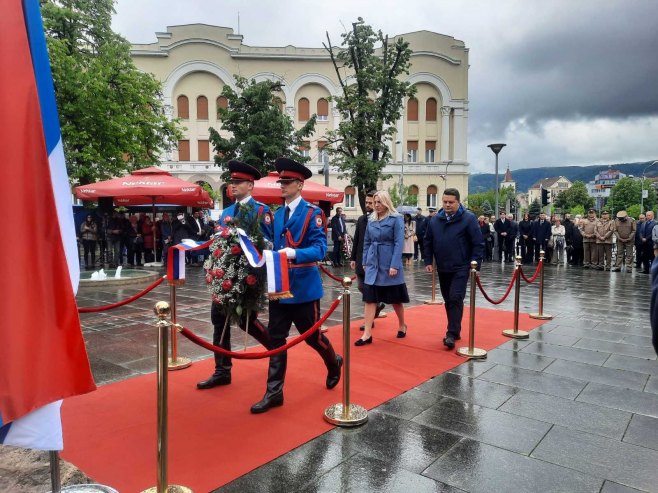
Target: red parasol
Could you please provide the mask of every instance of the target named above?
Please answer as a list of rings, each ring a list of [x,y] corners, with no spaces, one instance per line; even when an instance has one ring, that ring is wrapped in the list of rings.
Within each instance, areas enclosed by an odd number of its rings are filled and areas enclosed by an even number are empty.
[[[256,181],[251,194],[256,200],[269,204],[282,204],[280,184],[276,182],[279,176],[277,172],[269,172],[268,175]],[[309,180],[306,180],[301,194],[304,200],[317,204],[321,201],[328,202],[332,205],[342,202],[344,198],[344,192],[319,184]],[[227,192],[231,198],[231,187],[227,187]]]

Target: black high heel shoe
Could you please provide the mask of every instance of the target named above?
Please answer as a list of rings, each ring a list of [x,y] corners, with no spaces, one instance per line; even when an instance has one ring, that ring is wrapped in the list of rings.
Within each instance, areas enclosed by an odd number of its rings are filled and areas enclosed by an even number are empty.
[[[405,323],[404,330],[405,331],[399,330],[398,331],[396,337],[398,338],[402,338],[406,337],[406,335],[407,327]]]
[[[373,339],[371,335],[370,337],[364,340],[365,339],[358,339],[356,340],[354,345],[357,346],[363,346],[367,344],[371,344],[373,341]]]

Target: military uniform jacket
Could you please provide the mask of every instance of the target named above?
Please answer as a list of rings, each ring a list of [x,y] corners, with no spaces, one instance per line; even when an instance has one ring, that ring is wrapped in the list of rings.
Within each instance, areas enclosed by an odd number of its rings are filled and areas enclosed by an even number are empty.
[[[586,218],[580,223],[579,228],[582,234],[584,243],[594,243],[596,240],[596,230],[597,220],[589,220],[589,218]]]
[[[634,220],[627,218],[626,221],[621,221],[618,219],[615,220],[615,232],[619,241],[626,243],[628,243],[634,239],[636,231],[636,225]]]
[[[260,227],[266,241],[271,242],[273,237],[272,216],[269,207],[262,203],[257,201],[250,197],[248,201],[238,211],[238,202],[233,203],[222,212],[219,221],[220,225],[226,227],[228,222],[232,221],[239,227],[248,232],[250,224],[257,220],[260,221]]]
[[[596,235],[596,244],[612,244],[612,237],[614,230],[614,222],[611,220],[606,221],[598,220],[595,227]]]
[[[326,254],[327,248],[326,225],[324,216],[320,208],[301,199],[299,203],[286,222],[284,224],[285,207],[281,207],[274,213],[274,233],[273,242],[275,251],[288,247],[296,250],[296,258],[290,261],[288,270],[290,289],[294,297],[278,301],[283,304],[296,304],[319,300],[323,295],[323,287],[317,262],[323,260]]]

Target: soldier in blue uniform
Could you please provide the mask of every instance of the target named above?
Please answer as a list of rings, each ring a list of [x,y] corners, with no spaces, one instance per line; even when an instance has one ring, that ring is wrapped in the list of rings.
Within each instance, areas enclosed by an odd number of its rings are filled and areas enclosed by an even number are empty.
[[[311,171],[300,163],[286,158],[280,158],[274,163],[278,173],[282,196],[285,201],[285,206],[278,209],[274,216],[274,250],[285,251],[289,260],[288,274],[292,298],[273,300],[269,302],[269,321],[268,330],[274,349],[284,345],[293,322],[300,333],[307,332],[320,318],[320,300],[323,295],[323,286],[317,262],[324,258],[327,248],[325,218],[320,208],[307,202],[301,197],[304,181],[312,176]],[[262,400],[250,407],[252,413],[263,413],[271,408],[283,405],[283,390],[287,361],[287,352],[270,357],[266,392]],[[339,383],[343,361],[341,356],[336,354],[330,341],[319,331],[305,341],[310,346],[320,355],[327,369],[326,387],[331,390]]]
[[[268,206],[253,199],[251,193],[255,180],[261,179],[261,174],[256,168],[236,160],[231,160],[228,164],[232,193],[236,201],[224,210],[219,220],[219,225],[224,226],[233,223],[248,232],[254,225],[254,221],[258,223],[266,241],[271,242],[272,238],[272,217]],[[215,353],[215,371],[209,378],[197,383],[197,389],[208,389],[222,385],[227,385],[231,383],[231,374],[232,362],[230,357]],[[231,342],[230,325],[226,330],[222,339],[226,318],[217,303],[213,302],[211,309],[211,319],[214,327],[213,338],[213,344],[231,350]],[[271,341],[265,327],[257,318],[257,313],[250,313],[248,333],[267,348],[271,348]],[[247,314],[243,313],[239,325],[242,330],[246,330]]]

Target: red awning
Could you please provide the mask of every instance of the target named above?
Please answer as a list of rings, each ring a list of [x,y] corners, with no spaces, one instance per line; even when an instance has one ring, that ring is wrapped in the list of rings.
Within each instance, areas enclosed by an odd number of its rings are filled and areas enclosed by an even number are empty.
[[[253,199],[269,204],[281,204],[283,200],[281,196],[281,191],[279,183],[277,183],[278,176],[278,172],[269,172],[268,175],[255,182],[252,193]],[[301,195],[306,201],[317,204],[321,201],[328,202],[332,205],[343,202],[344,196],[344,192],[319,184],[306,179]],[[227,186],[227,193],[231,198],[231,187]]]

